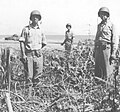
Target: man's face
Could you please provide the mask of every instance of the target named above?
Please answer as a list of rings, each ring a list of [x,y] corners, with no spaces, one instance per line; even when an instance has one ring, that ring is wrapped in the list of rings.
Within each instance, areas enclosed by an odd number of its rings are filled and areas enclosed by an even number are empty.
[[[39,19],[39,15],[33,15],[31,19],[33,23],[38,23]]]
[[[69,26],[67,26],[67,29],[70,30],[72,28]]]
[[[104,21],[106,21],[108,17],[108,13],[106,12],[101,12],[100,14],[100,18]]]

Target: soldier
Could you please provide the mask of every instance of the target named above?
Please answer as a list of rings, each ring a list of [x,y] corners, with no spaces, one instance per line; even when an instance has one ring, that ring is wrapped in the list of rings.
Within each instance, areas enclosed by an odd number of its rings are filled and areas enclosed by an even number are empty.
[[[73,32],[71,30],[72,27],[71,24],[68,23],[66,26],[67,30],[65,33],[65,39],[63,43],[60,44],[63,45],[65,44],[65,48],[66,52],[70,53],[72,47],[73,39],[75,36]]]
[[[31,12],[30,17],[30,22],[31,20],[30,24],[23,29],[21,34],[21,38],[19,39],[20,43],[21,50],[23,59],[26,61],[27,61],[28,77],[28,78],[31,83],[31,81],[33,82],[36,76],[40,75],[41,73],[42,75],[43,65],[43,60],[42,49],[46,44],[46,38],[42,30],[38,24],[39,21],[41,21],[41,15],[39,11],[37,10],[35,10]]]
[[[73,39],[75,36],[73,32],[71,30],[72,27],[70,23],[66,24],[67,31],[65,33],[65,38],[63,43],[60,44],[63,45],[65,44],[65,50],[66,64],[66,70],[69,70],[69,63],[71,48],[72,50]]]
[[[95,51],[94,55],[95,59],[95,76],[97,76],[98,77],[106,80],[112,73],[113,72],[113,68],[112,59],[116,58],[115,57],[115,53],[117,48],[116,41],[116,39],[114,25],[111,23],[110,18],[110,13],[108,8],[107,7],[103,7],[99,9],[98,13],[98,17],[100,17],[102,21],[100,22],[102,23],[98,24],[97,31],[95,39]]]

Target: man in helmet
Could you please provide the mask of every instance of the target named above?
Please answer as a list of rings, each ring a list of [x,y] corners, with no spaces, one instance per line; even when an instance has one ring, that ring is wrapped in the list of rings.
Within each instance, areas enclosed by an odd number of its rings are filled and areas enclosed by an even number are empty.
[[[113,64],[111,63],[113,58],[115,58],[115,54],[117,47],[115,32],[114,25],[111,23],[110,18],[110,13],[108,8],[104,7],[103,7],[99,9],[98,13],[98,17],[100,17],[102,21],[98,24],[97,31],[95,39],[95,51],[94,55],[95,59],[95,76],[99,77],[100,78],[105,79],[105,80],[109,78],[113,71]]]
[[[75,36],[73,32],[71,30],[72,27],[70,23],[66,24],[67,31],[65,33],[65,39],[63,43],[60,44],[63,45],[65,44],[65,49],[69,54],[70,52],[72,47],[73,39]]]
[[[65,44],[65,51],[66,63],[66,67],[68,71],[69,69],[69,62],[68,64],[69,60],[70,54],[72,47],[73,39],[75,36],[73,32],[71,30],[72,27],[70,23],[66,24],[67,31],[65,33],[65,38],[63,43],[60,44],[63,45]]]
[[[30,82],[34,82],[34,81],[37,76],[42,74],[43,66],[43,62],[42,47],[46,45],[46,38],[41,28],[38,23],[40,20],[41,22],[41,15],[39,11],[37,10],[35,10],[31,12],[30,17],[30,21],[29,25],[24,28],[23,29],[21,34],[21,38],[19,39],[20,43],[21,50],[23,59],[28,62],[27,63],[28,77],[28,78]]]

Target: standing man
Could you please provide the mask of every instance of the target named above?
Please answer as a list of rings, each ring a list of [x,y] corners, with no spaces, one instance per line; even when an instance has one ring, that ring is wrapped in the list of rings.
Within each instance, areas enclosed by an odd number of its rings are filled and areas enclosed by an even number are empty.
[[[72,27],[70,23],[69,23],[67,24],[66,25],[67,31],[65,33],[65,39],[63,43],[60,45],[64,45],[65,43],[65,49],[68,54],[70,53],[72,47],[73,39],[75,36],[73,32],[71,30]]]
[[[99,9],[98,13],[98,17],[100,17],[102,21],[100,22],[102,23],[98,24],[97,31],[95,39],[95,56],[94,54],[95,60],[95,76],[97,76],[98,77],[106,80],[112,73],[113,72],[112,59],[116,58],[115,57],[117,47],[116,43],[116,39],[114,25],[111,23],[110,18],[110,13],[108,8],[107,7],[103,7]]]
[[[69,70],[69,63],[71,48],[72,50],[73,39],[75,36],[73,32],[71,30],[72,26],[69,22],[68,24],[66,24],[67,31],[65,33],[65,38],[63,43],[60,44],[63,45],[65,44],[65,50],[66,64],[66,69]]]
[[[39,11],[37,10],[35,10],[31,12],[30,17],[30,24],[23,29],[22,32],[21,37],[19,41],[20,41],[20,45],[22,54],[22,58],[26,61],[27,61],[28,77],[29,80],[33,82],[34,82],[35,77],[42,74],[43,66],[43,60],[42,49],[46,44],[46,38],[43,32],[42,31],[42,30],[38,24],[41,20],[41,15]]]

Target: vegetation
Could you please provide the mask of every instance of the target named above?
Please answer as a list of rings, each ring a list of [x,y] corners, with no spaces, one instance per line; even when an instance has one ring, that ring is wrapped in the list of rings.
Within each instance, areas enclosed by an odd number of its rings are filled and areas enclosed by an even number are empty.
[[[6,102],[6,93],[10,93],[10,99],[12,106],[13,112],[115,112],[119,111],[120,106],[120,94],[119,96],[120,90],[120,77],[118,71],[118,66],[115,66],[115,70],[112,76],[110,76],[108,81],[104,81],[103,79],[97,78],[94,75],[94,68],[93,47],[93,43],[91,40],[87,40],[84,42],[79,42],[77,46],[73,48],[69,56],[68,56],[66,52],[61,50],[55,49],[50,50],[50,49],[43,49],[44,61],[44,67],[43,74],[36,77],[36,82],[34,87],[30,84],[26,83],[26,79],[27,71],[24,70],[24,66],[20,59],[21,58],[20,51],[13,48],[5,48],[1,49],[1,57],[0,78],[0,112],[8,112],[8,106]]]

